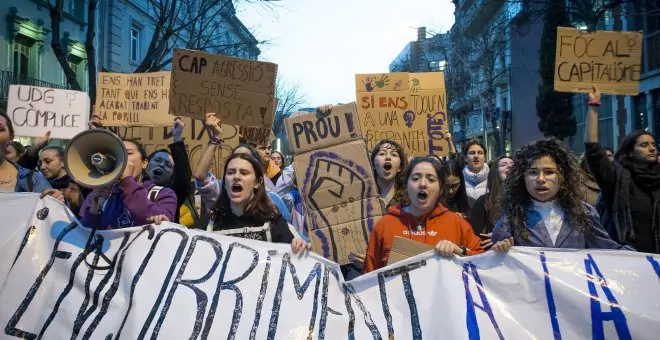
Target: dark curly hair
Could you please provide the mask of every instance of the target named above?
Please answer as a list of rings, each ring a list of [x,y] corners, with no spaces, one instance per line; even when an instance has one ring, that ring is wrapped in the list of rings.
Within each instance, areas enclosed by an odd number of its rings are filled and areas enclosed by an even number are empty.
[[[501,197],[505,180],[500,179],[499,172],[499,163],[504,159],[509,159],[515,162],[511,157],[505,156],[500,156],[493,164],[489,171],[487,186],[487,190],[484,207],[486,218],[486,226],[487,230],[492,230],[501,212],[501,208],[502,202]]]
[[[526,214],[526,208],[530,202],[531,198],[525,186],[525,174],[533,162],[545,156],[551,157],[557,164],[560,187],[556,198],[566,217],[574,229],[585,234],[591,229],[591,223],[583,205],[581,189],[581,183],[583,183],[583,173],[575,158],[566,144],[554,138],[540,140],[522,147],[513,157],[514,163],[506,179],[501,199],[506,202],[504,210],[507,216],[512,229],[512,233],[520,235],[524,240],[528,241]]]
[[[405,151],[402,146],[398,143],[392,140],[383,139],[379,141],[372,150],[370,155],[370,159],[373,171],[374,179],[378,178],[374,164],[375,158],[378,154],[382,146],[386,144],[393,146],[397,153],[400,159],[400,172],[396,175],[395,180],[395,194],[391,201],[398,202],[403,200],[406,184],[405,178],[403,176],[404,171],[408,168],[408,159],[406,155]]]

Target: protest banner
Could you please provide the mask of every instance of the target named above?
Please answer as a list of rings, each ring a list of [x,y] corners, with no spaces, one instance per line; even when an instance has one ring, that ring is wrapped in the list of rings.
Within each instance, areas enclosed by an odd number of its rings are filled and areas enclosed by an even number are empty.
[[[305,211],[305,219],[313,251],[339,264],[349,263],[353,254],[365,254],[370,234],[375,222],[383,214],[372,168],[357,120],[357,110],[355,103],[334,107],[330,115],[324,116],[307,113],[294,116],[284,121],[291,149],[294,154],[294,164],[297,181]]]
[[[133,74],[113,73],[100,72],[98,78],[96,103],[95,108],[105,126],[159,126],[171,124],[172,117],[168,115],[169,109],[170,72],[137,73]]]
[[[372,149],[380,140],[387,139],[393,140],[401,144],[408,156],[424,156],[430,154],[444,156],[448,155],[448,143],[445,139],[445,134],[448,130],[448,122],[444,76],[443,72],[430,72],[426,73],[356,74],[357,102],[361,129],[366,140],[368,149]]]
[[[300,257],[290,254],[290,246],[222,236],[197,230],[186,229],[167,222],[160,225],[93,232],[74,223],[62,204],[49,197],[40,201],[37,194],[2,193],[0,199],[4,238],[0,248],[0,326],[6,338],[43,339],[482,339],[654,339],[660,330],[659,297],[660,259],[657,255],[621,251],[575,250],[566,251],[538,248],[513,248],[506,254],[491,252],[478,256],[447,259],[426,253],[345,282],[337,265],[314,254]]]
[[[203,119],[206,112],[215,112],[224,124],[229,124],[242,126],[271,127],[274,117],[275,106],[274,97],[277,68],[276,64],[245,59],[241,59],[198,51],[175,49],[173,56],[170,104],[170,111],[172,115],[191,117],[195,119]]]
[[[26,85],[9,85],[7,112],[14,126],[14,132],[16,136],[33,137],[40,137],[51,130],[51,138],[70,139],[79,133],[88,129],[88,124],[90,112],[90,100],[88,94],[80,91],[56,89]]]
[[[164,127],[107,127],[107,129],[113,132],[123,139],[133,139],[138,141],[143,144],[148,155],[159,149],[168,149],[168,145],[173,143],[172,136],[172,126],[162,126]],[[184,125],[183,136],[187,151],[191,168],[194,171],[209,142],[209,136],[202,121],[193,120],[189,118],[182,118]],[[230,125],[222,125],[224,143],[219,149],[213,162],[210,170],[217,176],[223,176],[225,161],[231,156],[231,152],[238,144],[238,127]],[[174,123],[170,116],[170,125]]]
[[[639,83],[642,70],[642,52],[643,36],[642,32],[623,32],[605,31],[585,32],[569,27],[557,27],[556,58],[554,89],[562,92],[589,93],[595,83],[602,94],[627,95],[635,96],[639,94]]]

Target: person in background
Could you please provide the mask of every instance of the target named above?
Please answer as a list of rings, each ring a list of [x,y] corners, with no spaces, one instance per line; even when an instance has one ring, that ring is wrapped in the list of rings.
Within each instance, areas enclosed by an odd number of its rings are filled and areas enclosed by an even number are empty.
[[[577,249],[622,249],[621,245],[612,240],[600,224],[598,215],[594,207],[584,203],[580,192],[583,174],[569,147],[564,143],[555,139],[546,139],[524,146],[515,153],[513,165],[506,180],[502,196],[504,210],[497,222],[492,234],[493,248],[500,251],[505,250],[514,245],[537,247]]]
[[[601,190],[593,174],[590,169],[586,155],[582,155],[580,163],[580,167],[583,172],[584,180],[581,185],[582,190],[582,194],[585,202],[597,208],[598,204]]]
[[[43,175],[39,172],[25,168],[11,161],[6,158],[6,151],[10,143],[14,137],[14,132],[12,123],[10,119],[3,110],[0,110],[0,192],[26,192],[47,193],[55,196],[56,194],[51,191],[51,186]],[[55,197],[61,200],[63,200],[63,197]]]
[[[595,85],[588,97],[587,131],[585,138],[585,152],[589,167],[601,190],[602,199],[606,209],[602,220],[611,237],[620,243],[629,245],[641,252],[660,254],[660,166],[657,161],[658,154],[654,136],[647,131],[639,130],[628,135],[622,141],[614,158],[617,162],[613,162],[608,158],[607,150],[598,143],[598,109],[601,103],[600,93]]]
[[[408,162],[405,152],[400,144],[391,140],[381,140],[375,146],[370,155],[371,162],[378,189],[379,195],[384,211],[399,204],[404,195],[405,185],[400,175],[407,166]]]
[[[471,209],[469,204],[464,181],[462,168],[455,159],[448,158],[443,164],[445,171],[447,187],[447,192],[445,206],[451,211],[466,219],[470,216]]]
[[[509,172],[514,163],[513,159],[506,156],[501,156],[494,162],[495,166],[490,167],[487,188],[487,193],[475,201],[471,211],[469,220],[473,228],[474,232],[478,234],[482,240],[481,245],[484,250],[489,249],[492,245],[491,237],[493,229],[502,209],[501,202],[502,189]]]
[[[11,141],[6,149],[5,156],[7,160],[13,163],[17,163],[20,158],[25,154],[26,150],[25,148],[20,142],[16,141]]]
[[[489,167],[486,163],[485,159],[486,155],[486,149],[477,139],[468,141],[463,150],[466,161],[466,165],[463,171],[463,175],[470,206],[480,197],[486,193],[486,189]]]
[[[159,223],[163,221],[174,221],[177,208],[177,202],[176,195],[171,188],[163,188],[156,192],[152,190],[156,186],[150,179],[143,182],[145,170],[148,164],[146,152],[141,144],[136,141],[125,140],[124,145],[127,152],[128,162],[119,182],[108,187],[94,189],[86,198],[81,209],[81,223],[89,228],[108,229],[115,229],[139,226],[151,223]]]
[[[406,184],[406,201],[410,204],[394,206],[377,222],[372,231],[369,241],[366,261],[362,271],[366,273],[379,269],[387,265],[395,236],[403,237],[435,247],[436,252],[441,256],[450,257],[456,254],[462,256],[478,254],[484,252],[479,245],[480,239],[473,233],[472,228],[466,220],[451,212],[442,205],[446,191],[445,176],[441,162],[433,157],[418,157],[413,160],[405,172]]]
[[[214,113],[208,113],[206,116],[206,126],[209,127],[212,134],[208,146],[201,157],[193,175],[195,179],[195,186],[199,193],[204,206],[208,208],[215,206],[217,200],[221,194],[222,184],[213,174],[209,172],[213,160],[218,149],[223,143],[222,136],[221,123]],[[276,193],[272,192],[274,187],[271,181],[264,176],[265,190],[280,212],[287,221],[291,221],[291,213],[282,200]],[[253,158],[262,160],[261,154],[248,144],[241,144],[232,151],[232,155],[237,154],[250,154]],[[203,221],[197,224],[197,227],[204,227]]]
[[[265,172],[265,176],[273,183],[277,183],[277,181],[281,175],[281,169],[271,158],[271,151],[269,146],[252,143],[248,143],[258,151]]]
[[[608,159],[612,162],[616,161],[615,160],[615,155],[614,151],[610,148],[608,147],[604,147],[605,153]]]
[[[283,169],[285,168],[285,164],[284,163],[285,159],[282,153],[278,151],[272,151],[270,155],[270,158],[273,162],[279,169]],[[272,182],[277,182],[276,180]]]
[[[295,236],[291,232],[287,222],[269,198],[264,187],[264,175],[260,161],[248,154],[237,153],[232,155],[225,164],[224,176],[220,193],[216,203],[212,210],[211,218],[207,225],[206,230],[224,235],[277,243],[293,243]]]

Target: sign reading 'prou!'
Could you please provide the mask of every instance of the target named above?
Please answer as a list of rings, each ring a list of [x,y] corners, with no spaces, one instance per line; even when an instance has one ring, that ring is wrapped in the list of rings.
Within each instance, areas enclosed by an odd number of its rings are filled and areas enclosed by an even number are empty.
[[[277,71],[276,64],[236,58],[197,51],[178,49],[173,53],[172,74],[170,92],[170,115],[184,116],[196,119],[204,119],[204,114],[212,112],[222,119],[222,123],[244,126],[270,127],[273,121],[275,106],[274,96]]]

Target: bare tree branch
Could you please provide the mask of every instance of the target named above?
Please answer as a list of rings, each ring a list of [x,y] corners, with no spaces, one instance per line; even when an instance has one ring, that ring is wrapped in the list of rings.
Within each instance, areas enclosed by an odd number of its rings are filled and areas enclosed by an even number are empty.
[[[72,89],[80,91],[82,88],[78,82],[75,73],[69,64],[67,58],[67,53],[63,50],[61,42],[61,35],[60,24],[62,21],[63,10],[64,4],[64,0],[49,0],[48,4],[49,6],[49,12],[51,19],[51,25],[52,37],[51,46],[58,61],[63,70],[68,83]]]

